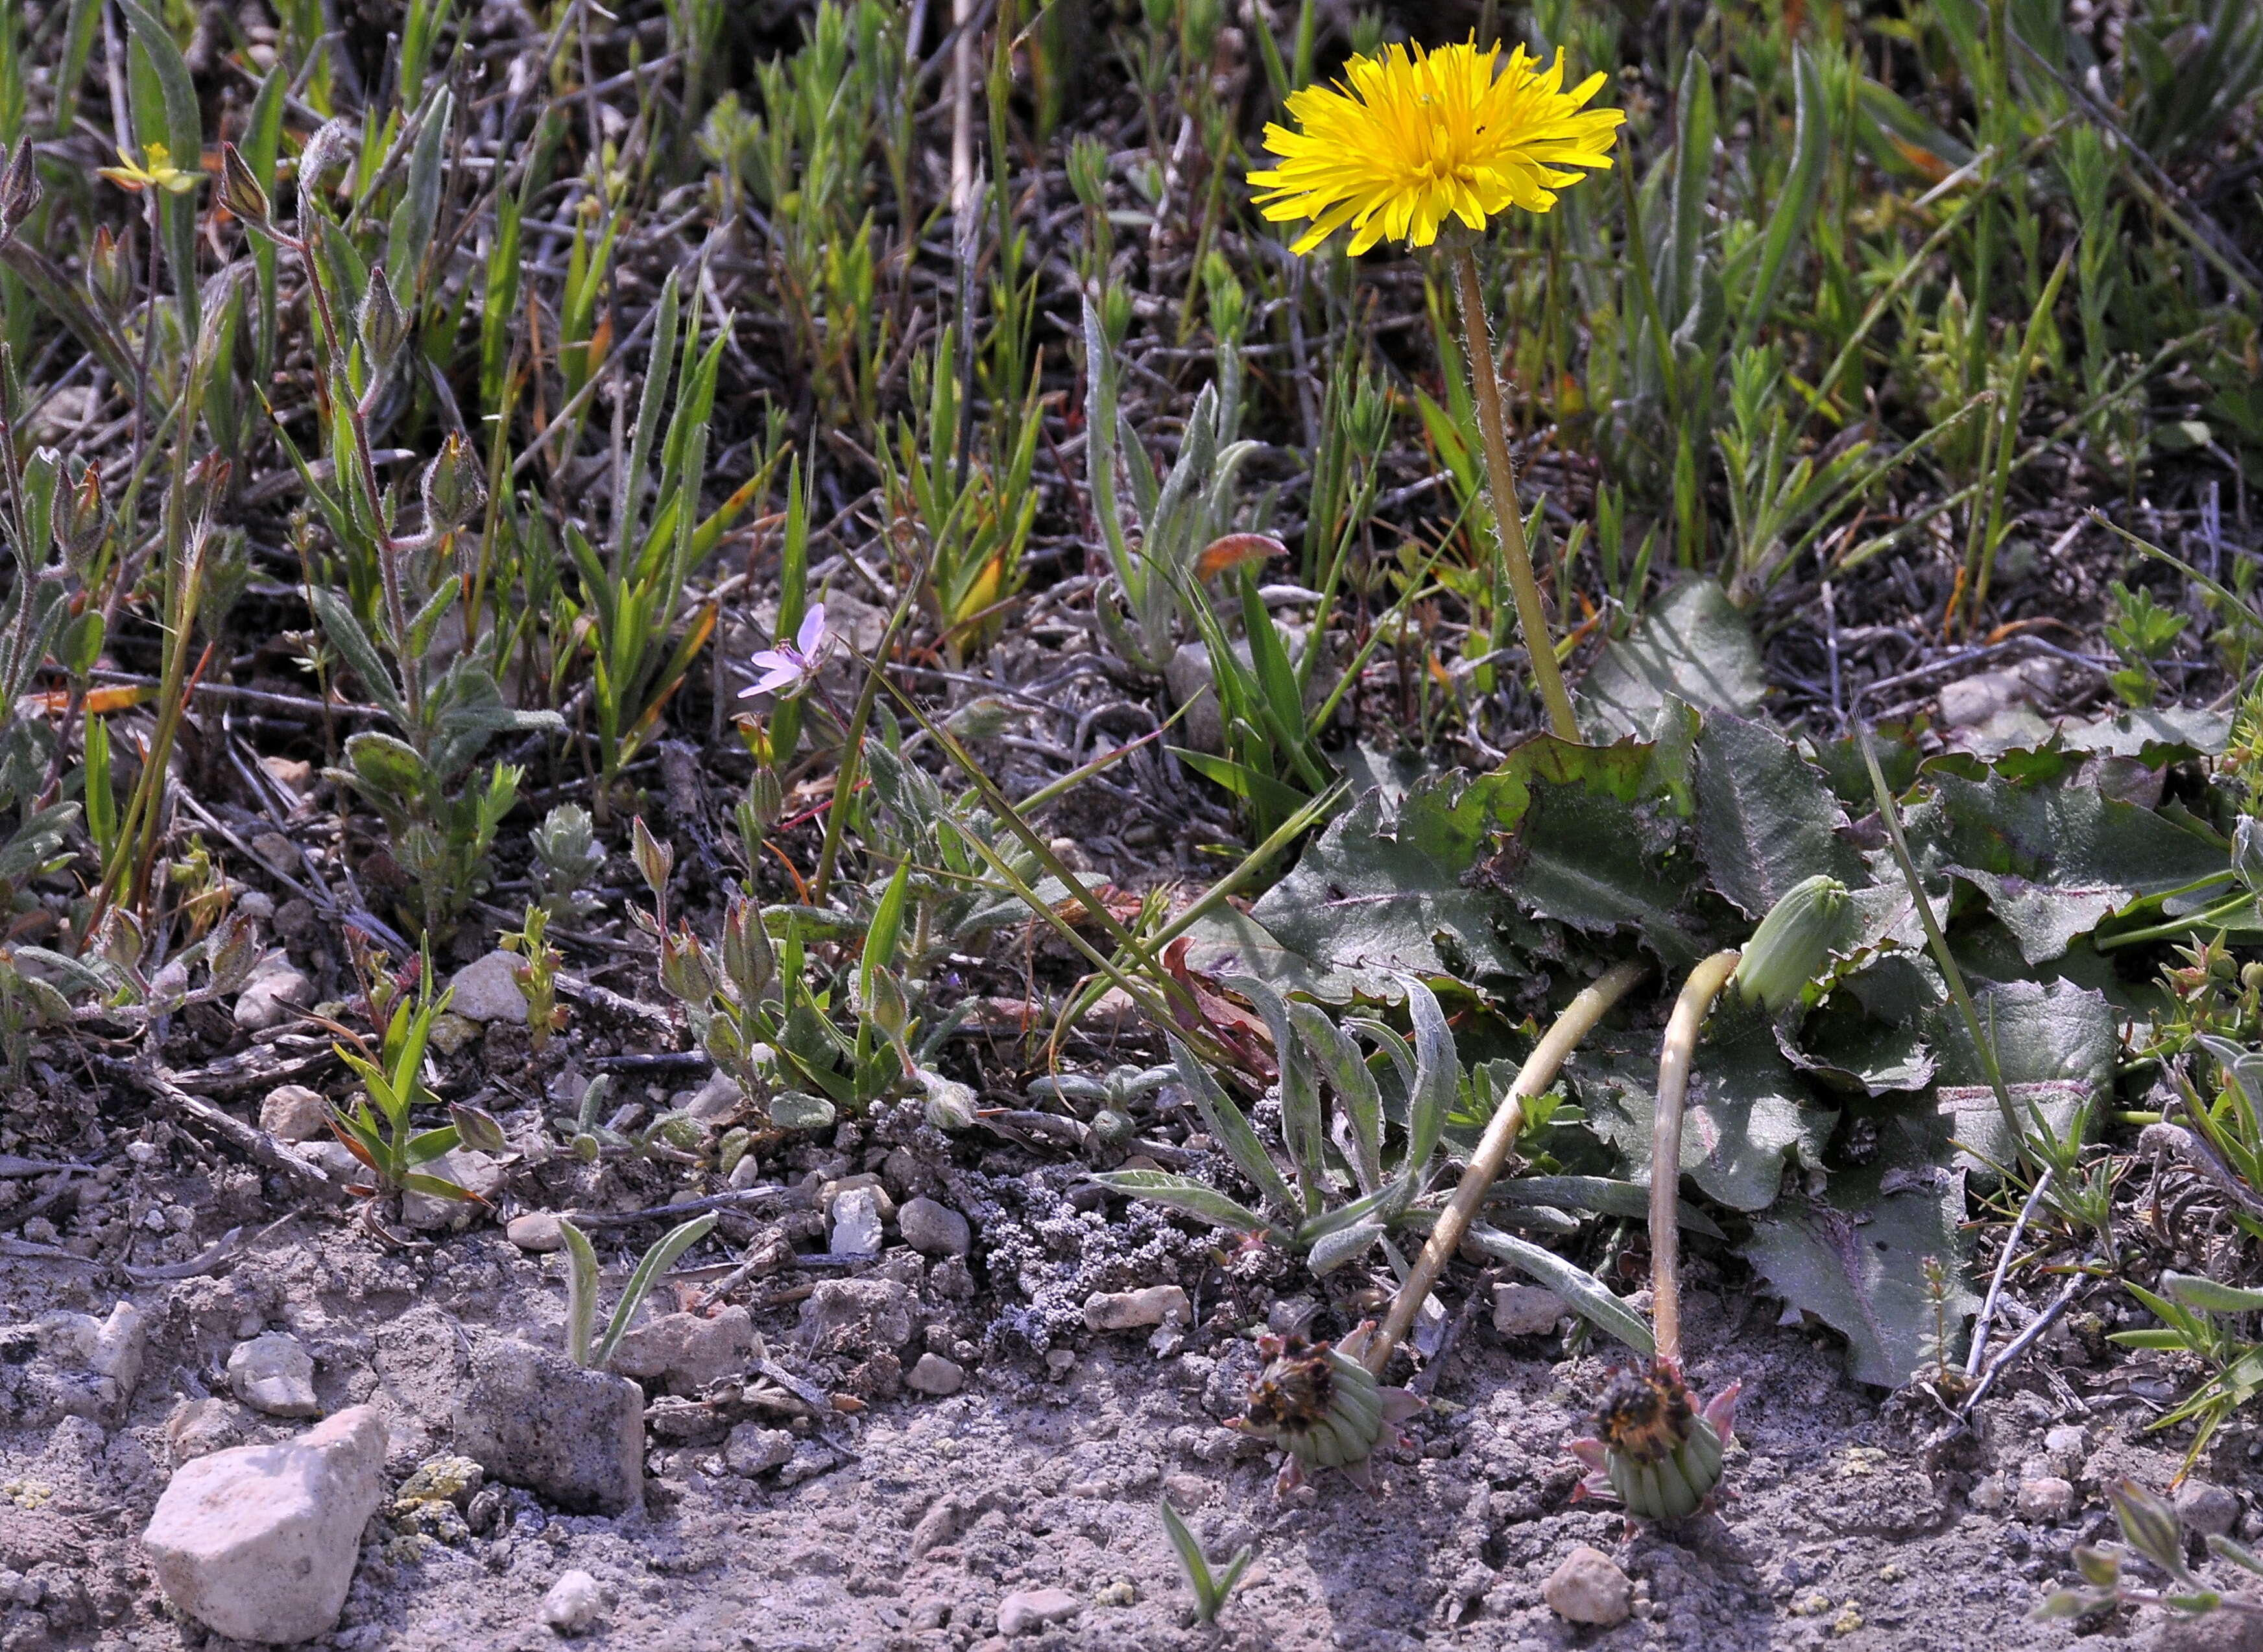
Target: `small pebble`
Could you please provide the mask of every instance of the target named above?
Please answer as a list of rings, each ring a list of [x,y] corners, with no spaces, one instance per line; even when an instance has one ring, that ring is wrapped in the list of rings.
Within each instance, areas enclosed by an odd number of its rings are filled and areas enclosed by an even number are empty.
[[[559,1216],[547,1211],[532,1211],[514,1217],[506,1227],[506,1237],[513,1245],[524,1252],[539,1253],[553,1252],[562,1249],[564,1242]]]
[[[545,1595],[540,1610],[544,1622],[560,1635],[571,1637],[582,1634],[594,1623],[604,1606],[603,1597],[596,1579],[588,1572],[575,1568],[562,1574]]]
[[[1631,1615],[1631,1584],[1625,1572],[1608,1555],[1592,1547],[1581,1546],[1572,1552],[1543,1584],[1543,1597],[1549,1607],[1569,1622],[1609,1627],[1623,1622]]]
[[[2017,1491],[2016,1508],[2023,1518],[2033,1520],[2055,1522],[2064,1520],[2073,1512],[2076,1504],[2075,1488],[2067,1480],[2053,1475],[2023,1480]]]
[[[1028,1633],[1074,1614],[1083,1605],[1076,1597],[1057,1587],[1011,1593],[1001,1601],[998,1614],[998,1634],[1009,1638]]]

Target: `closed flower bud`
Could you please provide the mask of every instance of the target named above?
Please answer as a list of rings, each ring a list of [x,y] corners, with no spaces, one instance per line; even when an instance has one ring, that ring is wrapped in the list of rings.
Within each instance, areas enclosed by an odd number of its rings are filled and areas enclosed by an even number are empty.
[[[1826,962],[1849,897],[1846,887],[1836,880],[1818,874],[1802,882],[1780,898],[1761,921],[1745,949],[1732,981],[1745,999],[1775,1014],[1797,1002],[1803,991]]]
[[[357,320],[361,343],[374,377],[380,379],[388,374],[407,341],[409,322],[395,298],[382,269],[372,270]]]
[[[640,815],[633,819],[632,835],[632,850],[633,861],[655,898],[664,901],[667,889],[672,871],[674,855],[672,847],[652,833]]]
[[[224,142],[221,147],[221,175],[219,193],[220,203],[249,227],[265,234],[271,234],[271,209],[269,196],[234,144]]]
[[[354,128],[351,123],[340,118],[326,123],[307,141],[300,154],[297,169],[297,182],[301,205],[319,190],[325,173],[342,162],[354,140]]]
[[[746,802],[756,824],[764,830],[775,826],[783,814],[784,797],[782,783],[774,768],[768,764],[757,765],[749,784]]]
[[[37,208],[45,193],[37,176],[32,146],[28,141],[21,142],[12,156],[9,156],[4,145],[0,145],[0,242],[5,242]]]
[[[491,1154],[503,1152],[508,1143],[501,1124],[490,1113],[467,1103],[455,1102],[449,1105],[450,1118],[457,1129],[459,1141],[465,1147]]]
[[[134,278],[130,253],[105,226],[98,227],[86,256],[84,278],[87,293],[93,307],[114,325],[123,317],[134,301]]]
[[[682,1003],[704,1010],[712,1003],[717,984],[717,973],[705,948],[685,925],[675,933],[661,932],[659,974],[663,987]]]
[[[972,1127],[976,1118],[976,1095],[971,1086],[923,1068],[915,1075],[925,1091],[924,1120],[929,1126],[947,1133],[961,1131]]]
[[[945,722],[951,733],[962,740],[981,741],[994,739],[1006,732],[1018,718],[1018,712],[1008,702],[995,696],[985,695],[954,711]]]
[[[1732,1439],[1736,1385],[1701,1407],[1672,1362],[1655,1360],[1619,1374],[1603,1396],[1596,1418],[1597,1437],[1574,1440],[1570,1450],[1593,1471],[1580,1489],[1586,1495],[1614,1494],[1631,1517],[1651,1521],[1681,1520],[1705,1507],[1722,1478],[1723,1453]]]
[[[1368,1484],[1368,1461],[1377,1445],[1385,1441],[1388,1426],[1412,1414],[1421,1403],[1404,1389],[1384,1388],[1361,1361],[1327,1342],[1310,1342],[1294,1333],[1285,1337],[1261,1336],[1257,1348],[1266,1362],[1250,1389],[1247,1416],[1228,1425],[1267,1441],[1290,1454],[1281,1485],[1286,1490],[1319,1468],[1341,1468],[1359,1485]]]
[[[99,466],[90,462],[61,492],[52,529],[58,550],[74,570],[83,572],[101,544],[108,527],[108,512],[102,494]]]
[[[870,973],[869,1001],[864,1008],[875,1027],[893,1042],[900,1042],[905,1037],[911,1020],[909,1005],[903,985],[894,970],[876,966]]]
[[[436,534],[452,532],[468,524],[486,506],[486,491],[478,460],[460,435],[452,432],[444,443],[440,452],[423,478],[422,492],[428,528]]]
[[[722,934],[723,972],[739,993],[741,1003],[749,1006],[758,1001],[776,975],[776,958],[758,902],[734,897],[727,910]]]

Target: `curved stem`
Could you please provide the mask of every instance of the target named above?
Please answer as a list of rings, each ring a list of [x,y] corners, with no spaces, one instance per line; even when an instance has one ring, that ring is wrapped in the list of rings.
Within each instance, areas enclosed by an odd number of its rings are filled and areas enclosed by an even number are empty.
[[[1523,1101],[1548,1088],[1565,1060],[1605,1013],[1647,973],[1648,965],[1630,961],[1615,966],[1574,997],[1521,1068],[1508,1093],[1497,1108],[1449,1205],[1441,1213],[1426,1244],[1398,1291],[1381,1329],[1364,1350],[1363,1361],[1378,1376],[1465,1233],[1492,1183],[1498,1178],[1523,1126]]]
[[[1678,1292],[1678,1192],[1682,1120],[1686,1094],[1698,1036],[1713,1002],[1734,972],[1742,955],[1734,949],[1714,954],[1693,969],[1672,1011],[1662,1046],[1654,1107],[1649,1216],[1652,1269],[1653,1321],[1657,1359],[1679,1367],[1681,1353]]]
[[[1500,547],[1536,688],[1546,708],[1552,732],[1565,740],[1577,741],[1580,736],[1557,660],[1544,602],[1532,567],[1517,497],[1514,464],[1506,438],[1500,386],[1473,249],[1464,239],[1452,254],[1464,321],[1466,349],[1487,466],[1488,487],[1496,519]]]

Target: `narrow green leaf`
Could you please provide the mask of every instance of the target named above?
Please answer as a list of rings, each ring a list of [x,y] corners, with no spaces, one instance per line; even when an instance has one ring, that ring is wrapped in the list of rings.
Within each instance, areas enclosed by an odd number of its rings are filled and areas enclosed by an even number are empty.
[[[1638,1312],[1594,1276],[1542,1247],[1480,1223],[1471,1224],[1468,1237],[1487,1252],[1515,1266],[1555,1292],[1571,1308],[1597,1327],[1645,1356],[1656,1352],[1652,1330]]]

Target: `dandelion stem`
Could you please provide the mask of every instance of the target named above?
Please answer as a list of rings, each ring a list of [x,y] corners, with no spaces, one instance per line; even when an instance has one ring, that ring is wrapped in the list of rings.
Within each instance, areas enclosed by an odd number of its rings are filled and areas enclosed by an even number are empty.
[[[1649,1216],[1652,1257],[1652,1315],[1657,1359],[1679,1367],[1681,1352],[1678,1294],[1678,1184],[1684,1104],[1697,1040],[1711,1006],[1735,970],[1742,955],[1734,949],[1717,953],[1702,962],[1690,973],[1671,1014],[1662,1045],[1654,1108]]]
[[[1365,1349],[1363,1361],[1378,1376],[1411,1325],[1414,1315],[1458,1246],[1486,1192],[1501,1172],[1522,1128],[1525,1100],[1546,1089],[1565,1061],[1601,1016],[1647,973],[1647,965],[1631,962],[1617,964],[1574,998],[1521,1068],[1509,1092],[1495,1111],[1450,1204],[1440,1213],[1424,1249],[1401,1284],[1382,1326]]]
[[[1489,489],[1496,519],[1500,542],[1536,687],[1546,708],[1552,732],[1564,739],[1576,741],[1580,736],[1556,657],[1543,597],[1533,571],[1518,502],[1513,459],[1507,443],[1499,380],[1473,249],[1465,238],[1451,252],[1464,327],[1466,349],[1486,454]]]

